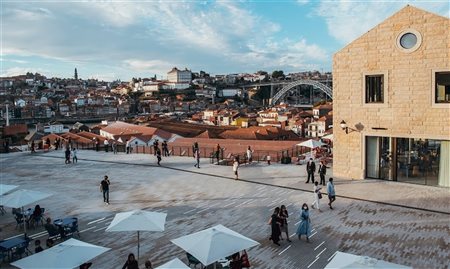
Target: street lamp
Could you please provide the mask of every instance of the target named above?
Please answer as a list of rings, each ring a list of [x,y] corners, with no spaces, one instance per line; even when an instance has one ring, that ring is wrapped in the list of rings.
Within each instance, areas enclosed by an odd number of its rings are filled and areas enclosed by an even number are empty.
[[[340,127],[344,130],[345,130],[346,134],[347,134],[354,131],[360,131],[355,129],[354,129],[347,126],[347,124],[343,119],[340,123]]]

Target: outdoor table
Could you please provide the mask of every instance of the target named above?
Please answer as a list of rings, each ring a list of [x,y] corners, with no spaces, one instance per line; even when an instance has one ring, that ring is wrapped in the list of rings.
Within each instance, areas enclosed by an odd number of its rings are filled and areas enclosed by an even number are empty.
[[[76,221],[76,218],[70,217],[68,217],[66,218],[54,220],[54,225],[65,227],[70,225]]]
[[[14,238],[0,242],[0,250],[3,252],[7,252],[10,261],[12,259],[11,254],[13,249],[22,245],[26,243],[28,241],[21,237],[18,237]]]

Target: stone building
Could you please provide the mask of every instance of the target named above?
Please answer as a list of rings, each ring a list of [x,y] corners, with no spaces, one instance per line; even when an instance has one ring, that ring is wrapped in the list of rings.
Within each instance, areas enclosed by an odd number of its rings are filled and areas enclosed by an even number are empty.
[[[450,181],[450,19],[411,6],[407,6],[402,9],[336,53],[333,60],[333,73],[334,155],[334,176],[355,179],[373,178],[449,187]]]

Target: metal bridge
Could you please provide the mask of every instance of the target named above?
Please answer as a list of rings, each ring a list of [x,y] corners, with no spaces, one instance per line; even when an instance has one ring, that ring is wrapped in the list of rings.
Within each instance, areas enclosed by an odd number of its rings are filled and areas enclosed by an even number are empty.
[[[292,89],[298,86],[303,85],[309,85],[320,90],[325,93],[328,97],[332,99],[333,98],[332,89],[326,85],[318,81],[312,80],[303,79],[301,80],[293,81],[289,83],[284,85],[283,88],[274,95],[271,102],[272,104],[276,104],[282,97]]]

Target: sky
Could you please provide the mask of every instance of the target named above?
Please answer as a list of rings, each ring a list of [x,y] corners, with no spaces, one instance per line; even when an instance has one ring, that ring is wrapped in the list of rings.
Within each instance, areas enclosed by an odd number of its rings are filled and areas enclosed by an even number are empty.
[[[278,1],[175,1],[171,0],[163,1],[21,1],[1,0],[1,66],[0,75],[4,77],[35,72],[51,77],[73,77],[75,67],[82,79],[94,78],[107,81],[119,79],[127,81],[134,77],[157,77],[164,79],[171,67],[187,68],[195,72],[202,70],[212,74],[251,73],[261,70],[269,71],[282,70],[286,73],[314,70],[332,71],[332,55],[340,49],[408,4],[412,5],[443,16],[450,17],[450,5],[448,0],[396,1],[337,1],[306,0]]]

